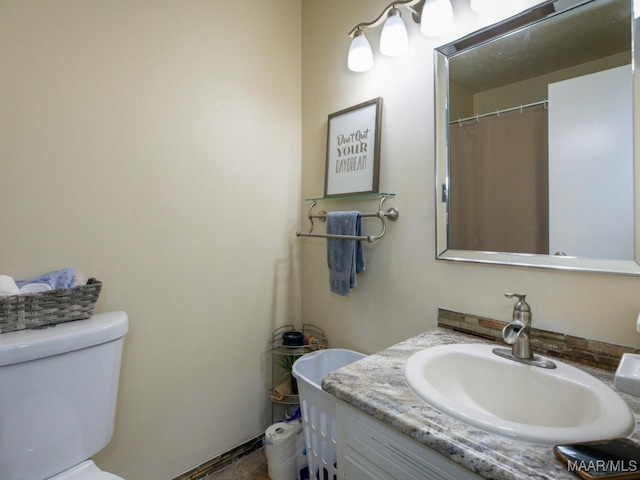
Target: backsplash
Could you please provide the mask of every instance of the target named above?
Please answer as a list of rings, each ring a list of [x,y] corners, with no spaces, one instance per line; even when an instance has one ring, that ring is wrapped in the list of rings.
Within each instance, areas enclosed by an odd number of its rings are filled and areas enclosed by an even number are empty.
[[[615,371],[623,353],[640,353],[640,349],[636,349],[544,330],[532,328],[531,342],[535,353],[575,362],[604,369],[610,371]],[[455,330],[492,340],[503,345],[502,330],[508,322],[500,321],[457,312],[440,308],[438,312],[438,326]]]

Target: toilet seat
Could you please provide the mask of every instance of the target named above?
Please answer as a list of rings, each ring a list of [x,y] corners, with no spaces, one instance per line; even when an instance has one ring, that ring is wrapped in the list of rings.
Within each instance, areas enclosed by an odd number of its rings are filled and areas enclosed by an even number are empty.
[[[110,473],[100,470],[92,460],[86,460],[76,466],[48,479],[49,480],[125,480],[120,477]]]

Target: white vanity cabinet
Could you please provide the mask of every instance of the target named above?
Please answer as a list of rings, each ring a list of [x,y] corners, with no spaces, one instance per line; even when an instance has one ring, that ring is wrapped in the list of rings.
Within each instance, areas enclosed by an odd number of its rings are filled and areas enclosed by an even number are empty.
[[[339,480],[477,480],[481,477],[405,435],[343,402],[338,400],[337,405],[338,466]]]

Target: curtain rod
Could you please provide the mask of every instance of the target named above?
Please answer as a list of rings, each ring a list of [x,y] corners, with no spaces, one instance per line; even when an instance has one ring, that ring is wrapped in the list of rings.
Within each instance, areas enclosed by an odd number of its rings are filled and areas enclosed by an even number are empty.
[[[495,115],[500,116],[500,114],[520,110],[521,112],[524,108],[528,108],[541,105],[547,106],[549,100],[545,99],[545,100],[540,101],[518,106],[500,110],[496,110],[496,111],[458,119],[450,122],[450,125],[456,124],[462,125],[462,123],[470,121],[478,121],[482,118]]]

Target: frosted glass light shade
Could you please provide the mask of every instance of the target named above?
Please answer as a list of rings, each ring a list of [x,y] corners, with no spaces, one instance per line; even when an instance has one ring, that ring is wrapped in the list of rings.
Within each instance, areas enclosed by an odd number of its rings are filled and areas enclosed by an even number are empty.
[[[381,33],[380,42],[380,52],[385,55],[390,56],[396,56],[404,53],[408,48],[408,36],[406,27],[401,17],[400,12],[396,7],[389,12],[389,16],[385,22]]]
[[[453,27],[453,10],[450,0],[426,0],[423,9],[421,19],[421,31],[424,35],[432,37],[440,36],[448,32]]]
[[[363,72],[372,68],[373,64],[373,53],[370,45],[363,31],[359,30],[355,33],[349,48],[348,57],[348,69],[355,72]]]

